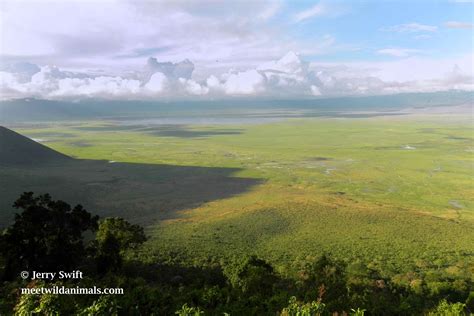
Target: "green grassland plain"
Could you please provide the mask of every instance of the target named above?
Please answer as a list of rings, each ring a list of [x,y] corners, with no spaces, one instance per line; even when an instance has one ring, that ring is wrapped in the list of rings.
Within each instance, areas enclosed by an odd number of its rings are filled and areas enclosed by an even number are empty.
[[[151,259],[182,261],[198,265],[250,254],[255,254],[273,263],[281,273],[290,275],[298,271],[304,261],[327,252],[349,264],[349,270],[356,274],[373,269],[400,282],[413,283],[419,278],[438,280],[440,276],[451,281],[457,278],[473,278],[474,272],[474,163],[474,138],[471,118],[467,116],[412,116],[402,117],[344,118],[308,118],[261,124],[219,125],[155,126],[119,125],[102,121],[50,124],[33,127],[12,127],[16,131],[30,137],[43,140],[43,144],[68,155],[82,159],[106,160],[121,163],[220,168],[232,170],[231,177],[257,180],[253,185],[232,195],[210,199],[198,204],[176,208],[178,215],[153,221],[157,209],[171,207],[180,201],[182,194],[173,198],[174,186],[167,186],[168,205],[148,205],[144,223],[150,236],[144,256]],[[136,210],[128,207],[126,216],[133,221],[135,212],[140,213],[141,204],[137,199]],[[101,201],[104,210],[89,209],[93,212],[107,214],[108,202]],[[202,185],[197,181],[186,189],[191,190]],[[140,186],[130,186],[129,195]],[[11,173],[8,181],[15,181]]]

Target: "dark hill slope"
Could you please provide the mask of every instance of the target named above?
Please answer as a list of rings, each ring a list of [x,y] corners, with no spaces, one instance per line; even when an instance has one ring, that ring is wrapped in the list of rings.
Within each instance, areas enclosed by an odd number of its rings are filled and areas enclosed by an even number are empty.
[[[5,127],[0,126],[0,165],[34,165],[38,164],[63,162],[73,160],[68,156],[56,151],[36,142]]]

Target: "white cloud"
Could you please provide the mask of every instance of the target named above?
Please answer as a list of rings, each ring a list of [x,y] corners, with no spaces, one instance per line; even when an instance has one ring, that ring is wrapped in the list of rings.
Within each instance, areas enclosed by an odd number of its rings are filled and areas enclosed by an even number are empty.
[[[2,90],[6,89],[10,89],[12,87],[16,86],[18,83],[17,77],[12,73],[3,71],[0,71],[0,86],[2,89]]]
[[[454,89],[474,91],[474,78],[472,73],[474,57],[471,53],[454,58],[439,59],[424,57],[410,57],[381,62],[347,62],[342,64],[338,63],[310,63],[311,71],[317,72],[322,84],[320,87],[323,94],[377,94],[392,93],[444,91]]]
[[[73,96],[82,97],[86,96],[89,97],[99,96],[104,97],[127,97],[138,94],[140,90],[140,82],[136,80],[125,79],[120,77],[115,77],[99,76],[101,77],[83,79],[73,78],[66,78],[58,81],[58,88],[50,93],[50,97],[69,97]]]
[[[390,31],[404,33],[410,33],[429,32],[433,32],[437,31],[438,27],[437,26],[429,25],[422,24],[413,22],[414,23],[409,23],[396,25],[386,28],[381,29],[385,31]]]
[[[41,70],[39,66],[38,65],[26,62],[10,64],[0,66],[0,71],[3,71],[11,73],[15,73],[20,81],[22,82],[26,82],[30,80],[33,75]]]
[[[365,43],[338,42],[331,34],[324,35],[325,25],[321,22],[321,29],[310,23],[296,24],[323,17],[334,17],[346,12],[341,3],[320,1],[295,14],[293,4],[278,0],[232,1],[222,4],[215,1],[140,1],[118,0],[92,1],[22,1],[4,0],[0,6],[1,35],[0,48],[0,89],[1,97],[37,96],[44,98],[93,97],[128,98],[260,96],[301,96],[364,93],[380,93],[405,88],[430,86],[446,77],[456,62],[464,73],[472,75],[472,60],[459,62],[453,54],[442,60],[425,58],[428,54],[416,49],[391,47],[377,42],[380,54],[397,58],[384,62],[367,62],[366,68],[377,68],[377,71],[366,71],[360,67],[348,65],[312,68],[301,56],[317,59],[321,55],[337,54],[339,60],[349,51],[361,59],[366,50],[354,51]],[[407,33],[419,40],[435,34],[436,26],[414,22],[392,26],[393,31]],[[472,23],[452,21],[446,23],[446,27],[472,29]],[[462,83],[449,81],[446,87],[463,86],[468,80],[462,76]],[[333,28],[336,34],[341,29]],[[353,5],[356,10],[361,6]]]
[[[281,2],[279,1],[273,1],[259,13],[257,17],[260,19],[264,20],[268,20],[275,16],[280,10],[282,6]]]
[[[203,85],[200,84],[193,80],[189,79],[187,80],[183,78],[179,78],[179,82],[183,85],[186,92],[191,95],[205,95],[209,92],[209,88],[207,86]]]
[[[301,22],[308,19],[323,15],[323,14],[327,13],[327,7],[321,3],[317,3],[317,4],[313,6],[294,15],[294,18],[293,18],[295,22]]]
[[[158,93],[163,91],[168,80],[166,76],[162,73],[160,72],[156,72],[151,76],[149,80],[144,86],[144,88],[150,92],[154,93]]]
[[[150,75],[154,73],[159,72],[163,73],[166,77],[175,79],[180,78],[190,79],[194,70],[194,64],[187,59],[177,63],[167,62],[158,62],[156,58],[150,57],[147,62],[146,68],[146,73]]]
[[[450,59],[442,60],[417,57],[401,57],[393,61],[339,64],[323,63],[306,63],[296,52],[290,51],[278,60],[264,62],[256,67],[238,71],[232,70],[220,75],[211,75],[205,80],[200,81],[193,78],[189,67],[194,64],[189,61],[173,63],[153,61],[160,67],[145,67],[127,75],[117,76],[104,74],[97,75],[64,71],[58,67],[29,65],[26,69],[40,69],[25,80],[25,67],[13,65],[4,68],[10,71],[0,71],[0,92],[3,98],[32,97],[51,99],[84,98],[88,97],[130,99],[149,99],[198,97],[202,98],[251,96],[256,97],[306,97],[326,95],[361,95],[412,92],[439,91],[453,89],[474,90],[472,70],[472,54],[455,60]],[[177,77],[178,73],[189,78]],[[184,68],[177,65],[187,65]]]
[[[389,56],[398,57],[406,57],[412,55],[421,53],[422,51],[417,49],[401,48],[384,48],[386,49],[381,49],[377,51],[378,54],[389,55]]]
[[[137,80],[126,79],[119,77],[104,76],[83,78],[83,76],[75,77],[71,77],[70,73],[61,71],[59,68],[52,66],[43,66],[40,71],[34,74],[29,82],[19,82],[14,74],[10,73],[6,76],[2,75],[2,94],[9,95],[16,97],[23,97],[30,96],[44,98],[66,98],[74,96],[86,97],[93,96],[110,97],[129,96],[138,93],[140,88],[140,82]]]
[[[474,54],[464,54],[449,58],[431,58],[427,56],[413,56],[382,61],[376,61],[333,63],[313,63],[309,66],[313,69],[321,69],[328,70],[339,78],[346,77],[352,77],[371,76],[379,78],[384,81],[395,81],[402,82],[415,80],[420,81],[430,80],[436,78],[442,78],[453,69],[454,65],[458,65],[463,72],[473,75],[474,58]]]
[[[444,26],[448,28],[457,29],[472,29],[473,27],[473,23],[456,21],[449,21],[444,23]]]
[[[281,12],[282,2],[270,0],[248,1],[233,1],[221,5],[213,1],[137,1],[117,0],[95,1],[13,1],[5,0],[0,7],[1,33],[0,49],[1,59],[10,62],[29,61],[39,64],[55,64],[63,69],[101,68],[108,73],[120,74],[137,69],[143,62],[143,58],[153,56],[159,59],[176,63],[187,58],[200,65],[197,74],[204,78],[209,75],[209,68],[218,69],[222,72],[227,71],[227,66],[237,67],[241,65],[247,67],[255,65],[266,59],[282,55],[291,48],[303,47],[306,43],[300,40],[282,41],[281,36],[274,36],[279,31],[277,23],[271,23],[272,18]]]
[[[292,51],[290,51],[279,60],[267,62],[260,65],[256,68],[260,71],[276,72],[283,73],[302,73],[304,70],[304,65],[302,61],[296,53]]]
[[[313,85],[311,85],[311,91],[314,96],[318,96],[322,95],[320,90],[317,86]]]
[[[207,77],[206,84],[207,86],[212,89],[220,89],[221,87],[221,83],[217,77],[213,75],[211,75],[208,79]]]
[[[266,79],[266,89],[267,93],[280,96],[291,95],[299,95],[303,96],[308,95],[315,95],[316,88],[311,86],[318,82],[314,72],[309,71],[309,63],[303,61],[295,52],[291,51],[278,60],[264,63],[256,68]]]
[[[229,95],[254,95],[264,90],[265,77],[261,75],[258,71],[254,70],[248,70],[243,72],[232,73],[228,75],[223,86],[225,93]]]
[[[414,36],[414,39],[423,40],[432,38],[432,36],[427,34],[422,34]]]

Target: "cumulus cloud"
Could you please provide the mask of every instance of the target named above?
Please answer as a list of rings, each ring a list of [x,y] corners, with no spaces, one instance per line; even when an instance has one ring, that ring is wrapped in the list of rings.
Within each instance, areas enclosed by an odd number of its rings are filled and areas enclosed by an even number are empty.
[[[75,97],[91,97],[95,96],[108,97],[123,97],[137,94],[140,89],[140,82],[136,80],[119,77],[106,76],[88,77],[85,75],[78,75],[74,76],[70,73],[61,71],[59,68],[52,66],[42,66],[40,71],[31,76],[31,80],[27,82],[21,82],[19,74],[4,72],[0,73],[1,83],[2,81],[1,90],[2,95],[14,97],[64,98]]]
[[[320,90],[317,86],[313,85],[311,85],[311,91],[314,96],[318,96],[322,95]]]
[[[196,80],[193,76],[194,64],[187,59],[176,63],[159,61],[153,57],[149,59],[144,67],[127,75],[97,75],[65,71],[55,66],[46,65],[41,67],[33,64],[10,65],[3,67],[0,73],[0,92],[3,98],[33,97],[51,99],[83,98],[94,97],[99,98],[152,99],[166,98],[211,97],[308,97],[338,95],[361,95],[412,92],[439,91],[453,89],[474,90],[473,78],[469,70],[472,65],[472,59],[468,57],[460,66],[451,64],[451,69],[439,74],[433,73],[432,77],[407,80],[401,80],[394,78],[381,79],[381,69],[392,75],[401,70],[411,69],[415,67],[433,69],[447,69],[448,62],[417,60],[406,58],[399,59],[395,62],[375,63],[364,65],[329,65],[305,62],[297,53],[290,51],[279,59],[261,63],[256,67],[243,70],[230,70],[220,75],[211,75],[203,80]],[[397,54],[396,56],[403,57],[405,53]]]
[[[184,88],[185,92],[191,95],[205,95],[209,92],[209,88],[207,86],[199,84],[199,83],[191,79],[179,78],[180,85],[181,84]]]
[[[319,84],[320,80],[317,78],[316,73],[309,70],[309,63],[303,61],[295,52],[291,51],[278,60],[264,63],[257,67],[258,72],[259,71],[265,76],[268,90],[277,95],[318,95],[315,84]]]
[[[257,67],[258,70],[276,73],[282,73],[301,74],[305,71],[307,66],[299,57],[295,52],[291,51],[284,55],[281,59],[264,63]]]
[[[9,73],[15,73],[18,80],[22,82],[26,82],[30,80],[33,75],[41,70],[39,66],[38,65],[27,62],[22,62],[18,63],[10,64],[0,66],[0,71],[1,71]]]
[[[260,73],[256,70],[248,70],[246,71],[240,72],[228,74],[228,75],[223,86],[225,93],[231,95],[254,95],[264,90],[265,77]]]
[[[89,96],[117,97],[135,95],[140,91],[140,82],[136,80],[125,79],[120,77],[116,77],[98,76],[100,77],[83,79],[73,78],[66,78],[58,81],[58,89],[51,92],[50,97]]]
[[[157,72],[153,74],[152,74],[150,78],[146,84],[144,86],[145,90],[146,90],[152,93],[158,93],[163,91],[168,80],[166,76],[162,73],[161,72]]]
[[[459,57],[454,64],[452,59],[435,59],[416,57],[403,58],[381,62],[354,62],[343,65],[331,63],[312,63],[309,68],[318,72],[318,77],[323,85],[321,89],[324,95],[335,94],[363,94],[367,95],[374,94],[385,94],[400,93],[446,91],[454,89],[474,91],[474,78],[471,70],[473,58],[472,54]]]
[[[150,57],[147,62],[146,67],[146,73],[150,75],[150,76],[155,73],[159,72],[163,73],[166,77],[176,79],[180,78],[191,79],[192,74],[194,70],[194,64],[187,59],[177,63],[167,62],[158,62],[156,58]]]
[[[287,94],[302,95],[313,95],[317,87],[321,94],[328,93],[317,73],[308,69],[301,60],[294,59],[297,70],[287,68],[284,60],[277,64],[279,58],[292,49],[315,61],[324,54],[324,60],[360,60],[373,58],[371,44],[380,49],[380,54],[402,58],[419,55],[420,51],[391,47],[407,43],[395,41],[391,36],[383,39],[371,33],[378,30],[383,19],[369,20],[372,8],[354,2],[348,3],[320,0],[310,4],[295,3],[281,0],[233,1],[223,3],[212,1],[131,1],[127,0],[83,1],[77,0],[61,1],[27,1],[3,0],[0,9],[1,30],[0,59],[9,66],[0,66],[3,73],[2,94],[37,94],[48,97],[73,93],[71,86],[83,87],[78,90],[94,94],[117,95],[113,87],[121,87],[133,97],[146,97],[193,95],[277,95]],[[442,47],[442,37],[454,35],[443,32],[435,33],[437,26],[406,20],[395,12],[390,30],[410,35],[418,40],[435,34],[439,41],[427,42],[437,56],[445,55],[455,59],[457,52],[470,52],[468,32],[457,32],[456,50]],[[445,27],[472,29],[471,21],[460,22],[463,16],[455,13]],[[52,77],[38,66],[55,64],[60,69],[62,78]],[[350,11],[354,13],[346,22],[327,24],[327,17],[335,17]],[[379,17],[392,13],[393,6],[380,5],[375,12]],[[348,24],[354,25],[353,32],[335,40]],[[374,40],[368,42],[358,36],[351,36],[361,32]],[[405,81],[420,73],[411,74],[409,69],[405,69]],[[253,77],[249,84],[238,83],[246,76]],[[61,81],[63,93],[55,92]],[[423,16],[421,9],[414,8],[418,15]],[[32,81],[32,77],[38,72],[42,73]],[[18,61],[35,63],[14,64]],[[96,81],[97,76],[107,78]],[[153,55],[145,65],[144,60]],[[238,69],[229,73],[229,68]],[[68,70],[82,73],[67,73]],[[98,90],[97,85],[106,87]],[[324,35],[329,30],[334,33]]]

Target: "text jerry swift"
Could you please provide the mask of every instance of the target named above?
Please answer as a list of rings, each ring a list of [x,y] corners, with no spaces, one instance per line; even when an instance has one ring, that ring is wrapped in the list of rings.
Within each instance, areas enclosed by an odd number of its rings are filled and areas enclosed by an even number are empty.
[[[68,272],[64,271],[54,272],[44,272],[32,271],[31,279],[33,280],[40,279],[46,280],[63,279],[82,279],[83,277],[83,272],[82,272],[78,270],[74,270],[76,271]]]

